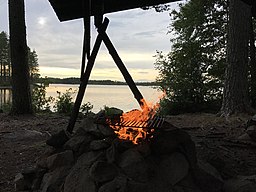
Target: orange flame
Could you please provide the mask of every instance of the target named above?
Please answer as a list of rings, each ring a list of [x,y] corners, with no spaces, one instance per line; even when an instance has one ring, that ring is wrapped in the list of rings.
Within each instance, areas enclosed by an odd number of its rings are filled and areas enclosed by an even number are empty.
[[[120,139],[127,140],[131,140],[134,144],[138,144],[140,141],[144,140],[149,137],[152,137],[152,132],[153,134],[154,129],[149,129],[144,127],[147,127],[147,122],[148,120],[153,118],[155,115],[157,111],[160,106],[159,101],[156,104],[148,103],[143,99],[140,101],[143,103],[141,107],[143,109],[139,110],[132,110],[128,112],[122,114],[121,118],[120,116],[120,121],[123,122],[137,122],[138,126],[134,127],[128,127],[130,126],[124,127],[117,125],[119,124],[113,125],[111,125],[111,128],[115,130],[115,132]],[[158,99],[160,100],[166,94],[164,94]]]

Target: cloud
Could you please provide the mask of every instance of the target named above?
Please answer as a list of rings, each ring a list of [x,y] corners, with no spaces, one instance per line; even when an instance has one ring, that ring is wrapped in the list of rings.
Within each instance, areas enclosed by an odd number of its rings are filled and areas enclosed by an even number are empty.
[[[35,49],[38,55],[40,70],[43,75],[58,77],[80,75],[81,55],[83,36],[83,23],[81,19],[72,21],[60,22],[59,21],[48,1],[26,0],[26,15],[27,37],[28,44],[31,49]],[[105,15],[110,19],[110,23],[107,32],[118,53],[128,69],[134,76],[134,80],[153,80],[157,74],[154,68],[154,63],[155,59],[156,49],[167,53],[170,49],[170,41],[171,36],[167,34],[168,30],[168,26],[171,21],[168,12],[156,13],[154,9],[145,11],[140,9],[136,9],[114,13],[110,13]],[[100,79],[106,79],[112,77],[116,80],[122,80],[120,73],[103,43],[98,54],[93,72],[93,77]],[[0,19],[1,17],[0,30],[8,31],[7,1],[0,1]],[[92,47],[97,34],[92,20],[92,25],[91,29],[92,33]],[[177,7],[177,3],[172,3],[172,7]],[[143,74],[151,76],[143,78]]]

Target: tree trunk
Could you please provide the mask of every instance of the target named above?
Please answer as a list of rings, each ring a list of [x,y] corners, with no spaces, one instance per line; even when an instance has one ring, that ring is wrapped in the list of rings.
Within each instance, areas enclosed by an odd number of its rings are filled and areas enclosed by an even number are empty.
[[[256,54],[255,41],[255,35],[253,25],[253,20],[251,17],[251,21],[250,34],[250,70],[251,78],[250,91],[251,105],[254,109],[256,106],[256,57],[255,52]]]
[[[224,87],[223,99],[221,111],[221,115],[227,116],[232,114],[248,112],[250,111],[249,99],[248,80],[248,49],[249,35],[251,11],[251,7],[240,0],[230,0],[229,11],[229,23],[228,32],[227,55],[227,60],[226,77]]]
[[[29,78],[28,57],[26,37],[25,17],[24,0],[9,0],[9,16],[10,38],[11,59],[12,67],[12,105],[11,114],[31,114],[32,112],[31,95]]]

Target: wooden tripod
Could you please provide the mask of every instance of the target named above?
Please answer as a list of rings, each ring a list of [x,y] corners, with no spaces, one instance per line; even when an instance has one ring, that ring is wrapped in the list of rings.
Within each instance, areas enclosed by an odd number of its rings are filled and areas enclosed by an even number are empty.
[[[143,104],[142,101],[143,97],[142,95],[136,86],[132,78],[121,59],[118,54],[115,48],[110,39],[106,33],[106,30],[109,23],[109,19],[107,18],[106,17],[102,23],[103,17],[104,16],[95,16],[95,25],[97,29],[98,34],[93,47],[91,54],[90,55],[90,50],[88,50],[89,45],[88,38],[88,33],[86,36],[86,30],[85,28],[84,43],[82,59],[81,80],[81,81],[77,97],[76,98],[72,113],[67,128],[68,133],[72,133],[79,111],[83,97],[85,92],[92,69],[101,44],[102,42],[103,41],[107,48],[114,61],[121,72],[123,76],[129,87],[134,95],[135,99],[136,99],[142,108]],[[84,72],[86,56],[87,53],[87,65],[85,70]]]

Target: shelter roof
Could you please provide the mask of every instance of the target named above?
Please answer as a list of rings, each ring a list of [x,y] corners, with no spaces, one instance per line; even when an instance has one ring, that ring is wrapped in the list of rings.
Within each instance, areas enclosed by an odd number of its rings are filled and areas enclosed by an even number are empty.
[[[101,14],[103,10],[103,14],[108,13],[121,11],[131,9],[148,6],[150,6],[169,3],[170,2],[174,2],[178,0],[50,0],[49,0],[60,21],[64,21],[76,19],[81,18],[83,18],[88,10],[88,8],[86,12],[86,6],[84,5],[90,1],[91,7],[91,9],[89,15],[93,16]]]

